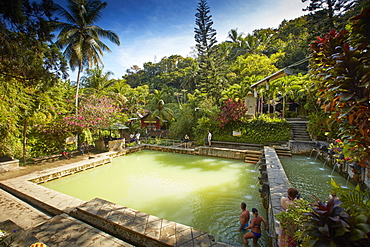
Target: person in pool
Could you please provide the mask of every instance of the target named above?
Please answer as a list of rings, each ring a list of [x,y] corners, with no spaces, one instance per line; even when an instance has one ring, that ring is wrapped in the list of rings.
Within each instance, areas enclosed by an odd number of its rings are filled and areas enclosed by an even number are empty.
[[[262,216],[258,215],[258,211],[256,208],[252,208],[253,217],[251,220],[251,224],[245,229],[251,229],[251,231],[246,233],[243,238],[245,244],[248,245],[248,239],[253,238],[253,243],[256,244],[258,240],[261,236],[261,221],[262,223],[263,221],[265,230],[267,230],[268,229],[267,224],[267,222]]]
[[[294,205],[294,201],[298,199],[299,199],[299,194],[297,189],[293,188],[289,188],[287,192],[288,196],[289,197],[283,197],[281,198],[281,202],[282,210],[285,211],[288,209],[289,205]]]
[[[246,231],[246,227],[248,227],[248,223],[250,218],[250,213],[246,208],[246,203],[242,202],[241,205],[242,212],[240,216],[240,226],[238,230],[239,231]]]

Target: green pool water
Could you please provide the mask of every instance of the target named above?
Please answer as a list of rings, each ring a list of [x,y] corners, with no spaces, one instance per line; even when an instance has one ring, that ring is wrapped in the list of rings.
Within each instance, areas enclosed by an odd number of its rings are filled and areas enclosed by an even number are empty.
[[[343,187],[355,187],[350,183],[348,183],[346,179],[342,177],[331,168],[326,165],[321,161],[314,157],[310,157],[303,155],[293,155],[293,157],[280,157],[280,160],[284,168],[286,174],[292,186],[296,188],[300,192],[301,197],[309,201],[314,201],[314,197],[311,195],[314,195],[323,201],[327,201],[332,187],[330,184],[332,178],[339,184]]]
[[[216,241],[221,241],[236,246],[243,246],[242,238],[243,234],[237,231],[239,225],[240,203],[245,202],[249,210],[254,207],[258,209],[261,215],[266,218],[266,213],[262,206],[259,191],[260,186],[258,181],[259,171],[255,164],[248,164],[241,160],[227,159],[203,156],[178,154],[145,150],[116,158],[112,163],[42,184],[46,187],[78,198],[87,201],[97,197],[156,216],[200,229],[214,236]],[[259,242],[260,246],[268,246],[267,237],[264,232]]]

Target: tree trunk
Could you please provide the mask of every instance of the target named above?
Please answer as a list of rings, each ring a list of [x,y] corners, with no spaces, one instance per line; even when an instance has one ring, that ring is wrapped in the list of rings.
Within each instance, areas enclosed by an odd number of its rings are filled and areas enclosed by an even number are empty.
[[[26,164],[26,154],[27,150],[26,152],[27,136],[27,130],[28,124],[27,117],[25,117],[23,124],[23,138],[22,142],[23,146],[22,150],[23,152],[23,163]]]
[[[79,94],[80,78],[81,73],[83,66],[82,68],[82,63],[80,63],[77,76],[76,89],[75,102],[76,118],[78,114]],[[76,146],[77,150],[79,146],[79,136],[80,135],[76,134]]]
[[[80,78],[80,77],[82,69],[82,65],[80,64],[78,71],[77,77],[76,88],[75,102],[76,112],[76,116],[78,112],[79,94]]]
[[[283,96],[283,105],[282,118],[285,118],[285,96]]]

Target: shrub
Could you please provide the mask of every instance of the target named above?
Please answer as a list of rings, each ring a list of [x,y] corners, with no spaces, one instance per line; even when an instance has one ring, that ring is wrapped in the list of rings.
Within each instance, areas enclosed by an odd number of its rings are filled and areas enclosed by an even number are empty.
[[[281,228],[281,233],[279,237],[280,239],[280,246],[289,246],[289,243],[295,243],[299,241],[303,232],[306,228],[305,227],[308,217],[306,214],[312,211],[309,206],[310,202],[302,199],[300,200],[296,200],[294,205],[289,205],[288,210],[275,215],[275,217],[279,220]]]
[[[256,143],[261,144],[265,144],[270,142],[285,141],[289,140],[290,136],[290,132],[291,124],[284,119],[271,118],[263,116],[256,119],[248,120],[244,123],[238,122],[234,122],[225,126],[224,128],[218,128],[214,130],[214,140],[235,142]],[[237,131],[241,132],[241,136],[233,136],[233,131]]]

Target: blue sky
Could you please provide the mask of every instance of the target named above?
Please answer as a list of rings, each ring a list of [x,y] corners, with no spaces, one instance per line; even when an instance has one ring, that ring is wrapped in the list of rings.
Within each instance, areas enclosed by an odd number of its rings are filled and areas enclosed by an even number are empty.
[[[102,12],[102,19],[96,24],[105,29],[114,31],[120,38],[121,45],[117,46],[107,40],[103,40],[111,49],[113,53],[105,53],[103,59],[104,71],[110,71],[115,74],[110,78],[121,78],[131,66],[137,65],[142,69],[145,62],[159,62],[164,56],[179,55],[186,57],[192,55],[195,44],[194,37],[195,15],[199,0],[104,0],[109,4]],[[277,28],[283,19],[290,20],[305,14],[302,10],[306,4],[302,4],[300,0],[208,0],[213,22],[213,27],[217,32],[217,40],[221,42],[226,40],[230,30],[237,28],[239,33],[252,33],[253,30],[263,28]],[[67,0],[53,0],[65,8]],[[76,80],[76,72],[70,72],[70,80]]]

